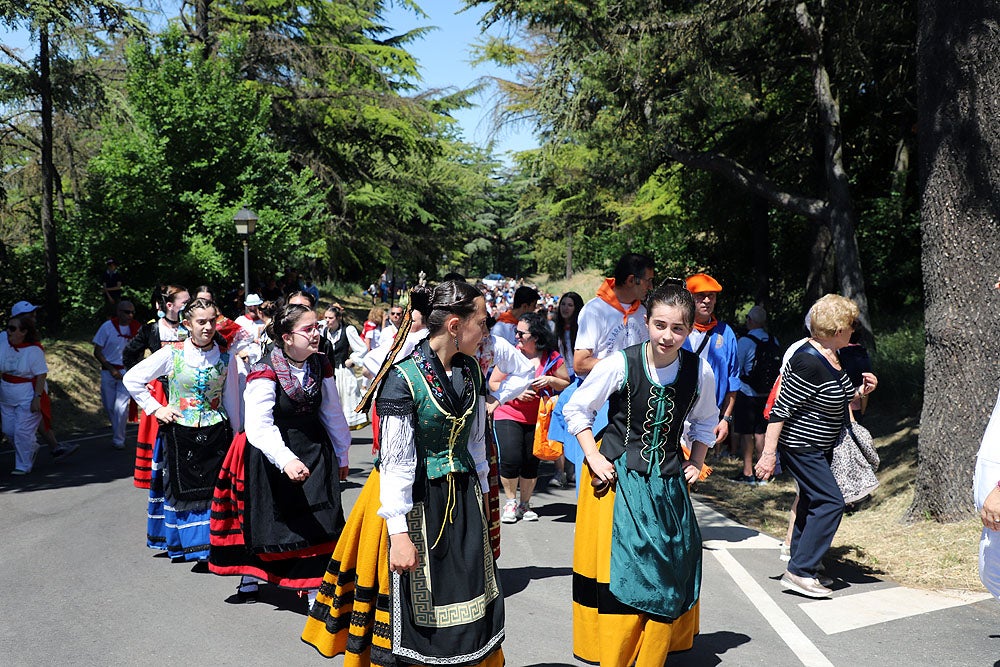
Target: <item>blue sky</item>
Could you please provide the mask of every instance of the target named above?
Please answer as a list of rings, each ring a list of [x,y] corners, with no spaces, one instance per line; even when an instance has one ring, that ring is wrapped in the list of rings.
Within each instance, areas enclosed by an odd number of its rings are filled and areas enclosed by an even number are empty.
[[[416,0],[428,17],[420,18],[396,5],[391,7],[386,19],[394,34],[402,34],[416,27],[434,26],[438,28],[406,47],[418,60],[423,79],[420,85],[422,89],[446,89],[457,90],[474,85],[480,77],[492,75],[509,77],[510,73],[491,65],[471,66],[471,46],[479,36],[478,19],[486,9],[479,7],[460,13],[464,3],[460,0]],[[453,113],[466,141],[485,147],[491,139],[495,142],[495,152],[499,156],[536,147],[538,142],[528,128],[508,128],[493,136],[490,120],[493,90],[488,88],[472,99],[478,106]],[[22,32],[8,33],[0,29],[0,38],[8,45],[34,52],[36,45],[29,45],[27,34]],[[175,14],[171,9],[167,14],[172,18]]]
[[[420,18],[395,6],[386,17],[395,34],[401,34],[416,27],[434,26],[438,28],[405,48],[418,59],[423,77],[422,85],[425,89],[442,88],[460,89],[475,84],[480,77],[492,75],[508,78],[511,74],[495,66],[485,64],[474,67],[470,64],[472,43],[479,37],[478,20],[485,10],[482,6],[461,12],[464,3],[460,0],[416,0],[429,18]],[[471,109],[456,112],[455,116],[462,128],[465,140],[484,147],[491,138],[490,118],[493,90],[487,89],[473,99],[477,106]],[[537,141],[528,128],[511,128],[503,131],[494,137],[497,154],[537,147]]]

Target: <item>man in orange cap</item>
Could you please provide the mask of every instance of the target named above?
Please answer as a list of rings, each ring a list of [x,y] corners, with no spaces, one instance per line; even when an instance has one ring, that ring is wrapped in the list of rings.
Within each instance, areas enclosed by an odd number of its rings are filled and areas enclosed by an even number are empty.
[[[721,284],[708,274],[698,273],[687,278],[686,287],[695,299],[695,317],[694,328],[684,345],[685,349],[693,351],[707,361],[716,376],[716,397],[720,412],[720,420],[715,430],[717,444],[723,442],[729,434],[736,395],[741,386],[737,353],[737,339],[732,327],[714,317],[718,294],[723,290]],[[735,450],[731,448],[730,453],[735,455]]]

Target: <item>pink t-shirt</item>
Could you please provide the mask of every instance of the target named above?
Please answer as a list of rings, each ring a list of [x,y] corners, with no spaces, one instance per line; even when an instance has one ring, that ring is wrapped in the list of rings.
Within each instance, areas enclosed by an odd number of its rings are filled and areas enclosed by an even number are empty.
[[[494,420],[510,420],[524,424],[533,424],[537,422],[539,403],[539,398],[529,401],[522,401],[518,399],[514,399],[498,407],[494,413]],[[545,363],[539,365],[535,373],[536,378],[541,376],[544,369],[548,368],[544,375],[555,375],[554,371],[564,364],[564,358],[556,351],[552,351]]]

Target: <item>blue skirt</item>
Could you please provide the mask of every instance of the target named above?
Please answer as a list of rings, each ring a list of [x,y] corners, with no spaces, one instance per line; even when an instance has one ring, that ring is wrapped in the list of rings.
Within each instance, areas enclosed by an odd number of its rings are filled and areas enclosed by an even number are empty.
[[[584,459],[584,454],[575,436],[568,432],[563,412],[564,406],[570,399],[582,382],[582,380],[578,378],[576,383],[571,383],[566,389],[561,392],[552,416],[547,438],[564,443],[564,454],[567,460],[571,461],[577,470],[576,477],[580,478],[579,471]],[[599,435],[608,424],[608,416],[609,404],[607,402],[597,411],[592,429],[595,439],[599,439]],[[577,494],[579,495],[579,485],[577,485]]]
[[[170,491],[168,468],[165,463],[165,448],[162,429],[154,445],[147,515],[147,547],[158,550],[166,550],[170,559],[182,559],[188,561],[208,559],[210,544],[210,528],[211,500],[199,501],[177,501]]]

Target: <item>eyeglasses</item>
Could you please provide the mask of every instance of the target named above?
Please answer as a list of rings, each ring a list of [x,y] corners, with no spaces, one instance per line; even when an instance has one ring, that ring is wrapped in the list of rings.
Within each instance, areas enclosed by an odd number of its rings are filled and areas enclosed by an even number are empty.
[[[18,331],[27,331],[27,327],[20,326],[16,325],[8,325],[7,327],[7,331],[12,333]]]
[[[300,329],[294,330],[290,333],[295,334],[299,334],[303,335],[307,337],[311,336],[319,331],[319,325],[314,323]]]
[[[515,330],[514,334],[516,338],[530,337],[531,335],[530,331],[525,331]]]

